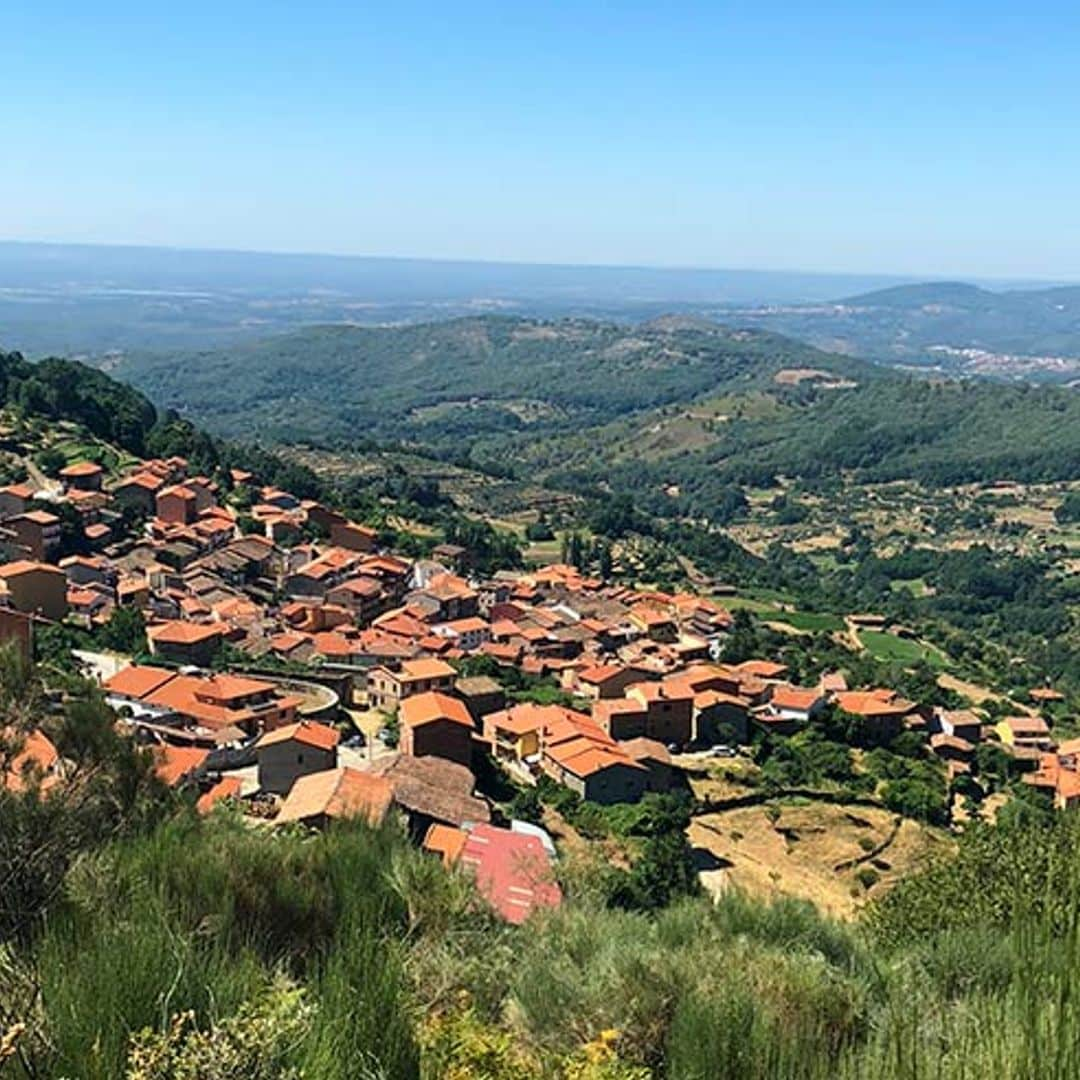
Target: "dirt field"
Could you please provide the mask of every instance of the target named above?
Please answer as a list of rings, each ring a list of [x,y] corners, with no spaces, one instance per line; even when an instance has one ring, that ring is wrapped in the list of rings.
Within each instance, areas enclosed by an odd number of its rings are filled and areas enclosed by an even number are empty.
[[[788,895],[810,900],[835,917],[851,918],[870,896],[878,896],[901,876],[911,871],[949,840],[914,823],[879,808],[795,802],[743,808],[696,818],[688,832],[699,859],[703,884],[713,892],[735,886],[754,896]],[[859,878],[860,869],[868,880],[871,869],[878,879],[867,887]],[[883,844],[885,848],[871,858],[866,857]]]

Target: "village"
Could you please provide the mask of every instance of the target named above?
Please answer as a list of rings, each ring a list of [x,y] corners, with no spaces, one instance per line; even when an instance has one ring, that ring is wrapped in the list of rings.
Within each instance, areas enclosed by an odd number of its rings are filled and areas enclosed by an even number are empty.
[[[145,460],[112,477],[95,460],[72,461],[51,480],[43,476],[0,488],[0,637],[31,655],[33,637],[50,624],[97,630],[130,613],[146,628],[143,655],[93,649],[78,652],[83,669],[99,684],[123,731],[150,749],[161,782],[189,794],[201,815],[229,803],[255,827],[321,826],[354,815],[374,825],[399,814],[415,842],[445,863],[469,869],[484,897],[505,920],[521,923],[536,906],[559,905],[555,840],[540,823],[512,818],[491,792],[491,776],[518,791],[553,784],[598,807],[638,803],[651,794],[700,794],[690,781],[711,763],[737,758],[754,740],[793,737],[825,713],[844,715],[867,745],[885,745],[906,732],[922,740],[920,751],[951,783],[976,771],[979,747],[997,747],[1029,787],[1047,792],[1059,809],[1080,803],[1080,739],[1058,742],[1038,708],[999,717],[907,699],[889,686],[849,686],[842,672],[827,672],[813,685],[795,685],[785,665],[766,655],[731,663],[722,659],[734,615],[708,596],[657,591],[593,577],[561,562],[476,575],[465,547],[439,543],[422,559],[383,549],[377,531],[313,500],[261,484],[250,472],[232,469],[225,484],[191,472],[184,458]],[[40,731],[26,745],[7,778],[13,784],[27,767],[40,773],[43,785],[63,782],[64,762]],[[1030,699],[1049,711],[1062,697],[1051,687],[1035,687]],[[82,552],[63,555],[63,534],[75,521]]]

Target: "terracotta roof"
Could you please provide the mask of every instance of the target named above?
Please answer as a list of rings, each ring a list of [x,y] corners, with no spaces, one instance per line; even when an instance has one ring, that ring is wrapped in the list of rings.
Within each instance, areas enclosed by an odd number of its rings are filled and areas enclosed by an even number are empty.
[[[789,685],[778,685],[773,688],[769,701],[771,705],[779,709],[786,709],[798,711],[809,711],[821,698],[821,691],[814,689],[810,689]]]
[[[561,722],[588,722],[585,715],[558,705],[540,705],[535,703],[525,702],[487,715],[485,722],[500,730],[515,735],[521,735],[535,731],[542,732]]]
[[[847,691],[836,694],[835,699],[837,705],[844,711],[850,714],[869,717],[874,716],[887,716],[900,715],[912,711],[915,707],[913,703],[898,697],[891,691],[882,689],[866,691]]]
[[[734,670],[742,674],[750,675],[765,679],[779,678],[786,674],[788,669],[785,665],[771,661],[751,659],[734,666]]]
[[[331,750],[338,745],[341,736],[337,730],[321,723],[306,720],[278,728],[263,734],[256,743],[256,749],[261,749],[289,741],[294,741],[323,750]]]
[[[60,477],[69,478],[87,477],[98,475],[104,471],[101,465],[88,461],[81,461],[62,468],[59,473]]]
[[[456,674],[455,669],[444,661],[432,658],[418,658],[403,661],[399,678],[403,681],[408,681],[452,677]]]
[[[147,636],[153,641],[158,641],[170,644],[196,644],[217,637],[223,636],[224,630],[220,625],[201,624],[177,620],[173,620],[147,628]]]
[[[297,779],[283,803],[275,820],[275,824],[300,821],[323,816],[332,818],[363,817],[373,826],[381,823],[390,807],[393,789],[391,783],[382,776],[348,767],[341,767],[303,776]]]
[[[622,665],[610,664],[591,666],[578,673],[578,681],[598,685],[624,673],[628,669]]]
[[[1029,695],[1033,700],[1043,702],[1057,702],[1065,700],[1065,695],[1058,691],[1050,687],[1040,687],[1029,690]]]
[[[157,667],[132,664],[106,680],[103,685],[107,691],[123,696],[139,699],[146,697],[175,677],[177,672]]]
[[[434,691],[429,691],[403,699],[399,708],[400,721],[402,725],[413,728],[440,721],[448,720],[469,728],[473,727],[472,719],[464,703],[459,699]]]
[[[197,813],[205,815],[210,812],[216,804],[226,799],[234,799],[240,796],[243,781],[238,777],[224,777],[200,797],[196,804]]]
[[[63,576],[63,572],[57,567],[48,564],[30,560],[18,560],[13,562],[0,566],[0,580],[17,577],[30,572],[44,572]]]
[[[430,825],[422,845],[424,850],[440,855],[444,866],[450,867],[456,863],[468,839],[468,834],[463,829],[438,823]]]
[[[171,787],[176,786],[203,764],[210,751],[194,747],[183,747],[168,745],[154,747],[153,754],[155,761],[155,773],[162,782]]]
[[[1045,720],[1037,716],[1009,716],[999,722],[1010,729],[1015,736],[1049,736],[1050,730]]]

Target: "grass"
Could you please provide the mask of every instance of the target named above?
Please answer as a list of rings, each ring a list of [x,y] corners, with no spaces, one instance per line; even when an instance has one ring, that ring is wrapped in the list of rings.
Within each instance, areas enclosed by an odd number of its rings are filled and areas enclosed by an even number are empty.
[[[1051,825],[973,832],[953,861],[896,887],[861,923],[842,923],[792,899],[760,900],[729,889],[714,902],[692,898],[650,915],[605,907],[598,883],[606,867],[564,867],[567,901],[519,930],[496,923],[477,905],[468,882],[415,850],[398,829],[344,825],[320,834],[247,828],[226,813],[202,821],[183,815],[85,858],[70,875],[64,897],[33,944],[0,962],[0,1029],[13,1017],[28,1023],[4,1075],[175,1080],[180,1075],[268,1080],[301,1073],[310,1080],[414,1080],[419,1077],[545,1080],[704,1080],[735,1075],[753,1080],[1041,1078],[1071,1080],[1080,1072],[1080,869],[1075,860],[1078,820],[1062,815]],[[168,1066],[131,1072],[128,1036],[141,1026],[166,1035],[177,1012],[193,1010],[192,1023],[212,1050],[223,1026],[281,983],[302,988],[306,1009],[295,1038],[273,1049],[273,1071],[249,1067],[269,1059],[255,1027],[197,1070]],[[21,964],[31,991],[19,1006],[13,973]]]
[[[937,668],[946,667],[946,660],[940,650],[916,640],[901,637],[880,631],[860,630],[858,636],[863,645],[874,658],[882,661],[910,665],[924,661]]]

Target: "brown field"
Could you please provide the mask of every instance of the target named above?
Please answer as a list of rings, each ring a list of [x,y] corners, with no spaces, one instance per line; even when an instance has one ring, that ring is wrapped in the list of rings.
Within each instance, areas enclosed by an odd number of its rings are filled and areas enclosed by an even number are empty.
[[[693,821],[688,832],[700,860],[703,884],[712,891],[735,887],[757,897],[789,896],[812,901],[829,914],[841,918],[852,918],[870,897],[876,897],[952,842],[944,835],[875,807],[834,805],[826,803],[774,803],[780,817],[771,822],[767,806],[755,806],[700,816]],[[842,866],[854,859],[866,859],[860,866],[873,866],[879,880],[867,889],[857,878],[858,867]],[[871,860],[866,858],[869,845],[888,845]]]

